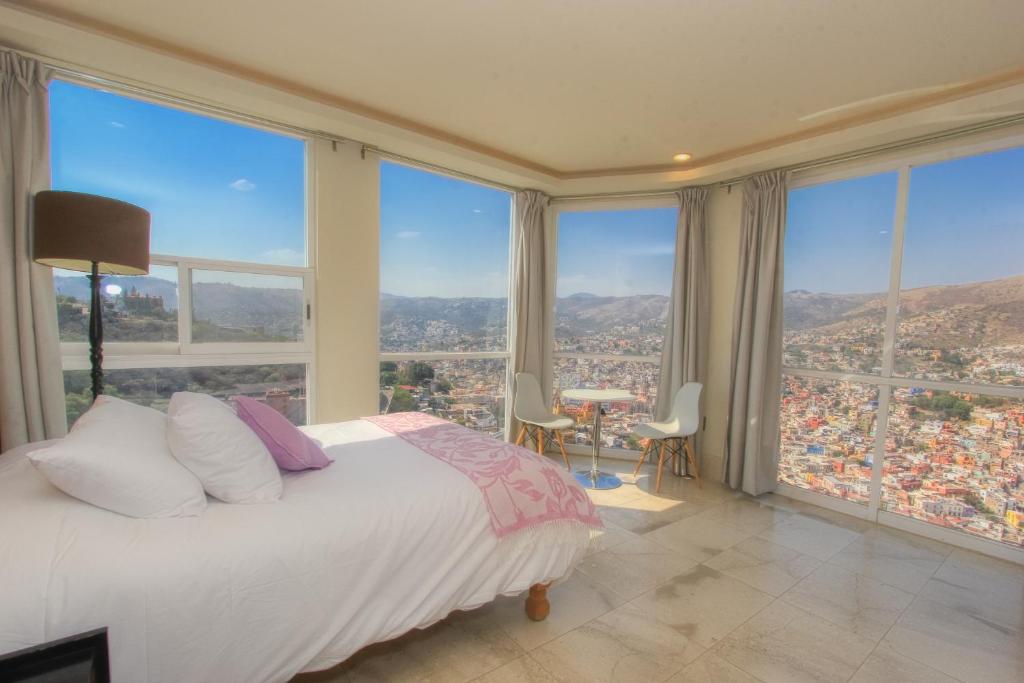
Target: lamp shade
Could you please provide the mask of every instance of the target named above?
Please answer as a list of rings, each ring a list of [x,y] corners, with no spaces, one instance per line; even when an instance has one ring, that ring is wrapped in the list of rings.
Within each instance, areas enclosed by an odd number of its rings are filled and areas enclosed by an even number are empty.
[[[40,191],[34,197],[34,213],[33,260],[44,265],[76,271],[90,271],[95,261],[101,274],[138,275],[149,273],[150,213],[130,203],[96,195],[61,191]]]

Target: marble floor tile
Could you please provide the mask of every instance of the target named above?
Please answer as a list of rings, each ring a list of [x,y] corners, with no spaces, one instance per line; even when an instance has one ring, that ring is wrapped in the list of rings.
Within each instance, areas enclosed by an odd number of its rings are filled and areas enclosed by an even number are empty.
[[[709,559],[726,549],[751,536],[753,532],[701,515],[697,515],[674,522],[642,536],[688,557],[701,562]]]
[[[1006,562],[961,549],[953,551],[943,564],[919,592],[921,596],[957,609],[980,619],[992,622],[1017,631],[1024,630],[1024,566]]]
[[[888,643],[882,641],[871,654],[853,677],[850,683],[957,683],[957,680],[921,663],[897,653]]]
[[[566,580],[550,588],[548,595],[552,611],[544,621],[535,622],[525,617],[524,596],[504,597],[479,609],[489,612],[494,622],[520,646],[525,650],[530,651],[591,620],[605,614],[626,603],[628,599],[577,570]]]
[[[632,605],[666,625],[694,640],[700,645],[710,648],[731,631],[772,602],[773,597],[704,565],[699,565],[676,576],[632,601]]]
[[[599,513],[602,519],[635,534],[642,535],[687,517],[698,514],[712,507],[716,503],[703,503],[648,496],[642,496],[612,507],[599,507]]]
[[[528,655],[526,655],[504,665],[474,680],[480,683],[561,683],[559,679],[542,667],[538,662]]]
[[[650,683],[667,679],[703,653],[704,649],[691,638],[659,622],[632,605],[625,605],[606,615],[574,630],[534,651],[532,655],[545,669],[562,681],[585,683],[615,682],[628,683]]]
[[[587,553],[591,554],[608,549],[634,539],[639,538],[636,534],[621,528],[607,521],[604,521],[604,529],[592,529],[590,544]]]
[[[875,642],[857,635],[780,600],[777,600],[726,637],[715,650],[716,654],[765,683],[845,682],[853,675],[874,648]]]
[[[829,562],[859,574],[870,577],[907,591],[917,593],[946,560],[952,548],[940,543],[894,530],[875,528],[866,532],[831,558]]]
[[[827,560],[836,554],[859,537],[859,533],[801,514],[796,514],[759,533],[759,537],[771,542],[788,547],[821,560]]]
[[[636,479],[636,488],[654,496],[667,498],[697,501],[707,503],[725,502],[737,498],[740,494],[717,482],[704,482],[700,485],[693,479],[689,479],[671,474],[667,468],[663,474],[660,492],[655,493],[656,481],[656,474],[652,466],[649,474],[641,473]]]
[[[744,497],[726,501],[719,505],[699,514],[698,516],[716,520],[747,530],[753,533],[758,533],[787,518],[793,514],[760,502],[756,499],[744,495]]]
[[[782,600],[823,618],[844,629],[875,641],[879,640],[912,602],[913,594],[830,564],[824,564],[798,583],[782,596]]]
[[[778,597],[819,566],[821,561],[786,547],[775,544],[758,537],[752,537],[740,542],[705,562],[706,566],[716,569],[757,589]]]
[[[631,599],[651,589],[670,578],[696,565],[696,561],[681,555],[647,539],[638,538],[586,557],[578,566],[578,571],[626,598]]]
[[[815,520],[843,528],[856,533],[862,533],[870,529],[877,528],[877,524],[852,515],[822,507],[809,505],[804,508],[800,514]]]
[[[731,664],[712,651],[708,651],[675,675],[669,679],[667,683],[758,683],[757,679]]]
[[[885,637],[884,641],[900,654],[916,661],[923,662],[944,673],[967,683],[1020,683],[1024,678],[1024,633],[983,619],[958,609],[918,596]]]

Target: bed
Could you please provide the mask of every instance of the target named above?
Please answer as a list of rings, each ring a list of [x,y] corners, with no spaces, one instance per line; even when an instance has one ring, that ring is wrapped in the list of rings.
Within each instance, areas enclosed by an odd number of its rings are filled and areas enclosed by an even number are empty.
[[[534,619],[545,616],[544,586],[568,575],[587,549],[591,527],[600,524],[586,495],[559,467],[545,468],[545,478],[584,507],[580,520],[554,519],[501,535],[479,481],[385,424],[359,420],[303,428],[322,443],[334,463],[323,470],[286,474],[282,500],[267,505],[230,505],[211,500],[202,517],[136,520],[90,506],[55,490],[31,465],[23,454],[44,444],[18,447],[0,458],[0,653],[104,626],[109,628],[113,680],[125,683],[210,681],[281,682],[300,672],[324,669],[343,661],[363,647],[432,624],[453,611],[475,608],[500,596],[530,591],[528,610]]]

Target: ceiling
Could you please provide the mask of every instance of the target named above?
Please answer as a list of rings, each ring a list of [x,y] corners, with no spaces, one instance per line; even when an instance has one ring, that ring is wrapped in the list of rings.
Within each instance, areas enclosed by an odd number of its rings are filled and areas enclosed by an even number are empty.
[[[8,0],[8,4],[274,86],[530,168],[564,178],[687,167],[671,162],[674,152],[691,152],[695,167],[987,91],[1024,83],[1024,3],[1019,0],[852,0],[845,2],[818,0],[436,0],[306,0],[292,3],[270,0]]]

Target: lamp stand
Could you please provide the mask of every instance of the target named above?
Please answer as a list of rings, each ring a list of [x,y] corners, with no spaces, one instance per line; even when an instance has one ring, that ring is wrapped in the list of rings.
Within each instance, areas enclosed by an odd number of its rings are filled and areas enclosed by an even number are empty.
[[[93,401],[103,393],[103,379],[102,362],[103,358],[102,345],[103,341],[102,318],[102,304],[100,290],[101,277],[98,262],[93,261],[89,277],[91,289],[91,298],[89,328],[89,334],[91,374],[91,386]]]

